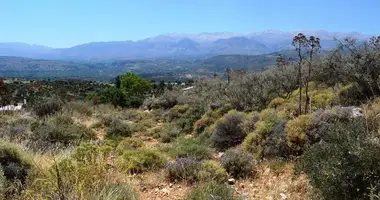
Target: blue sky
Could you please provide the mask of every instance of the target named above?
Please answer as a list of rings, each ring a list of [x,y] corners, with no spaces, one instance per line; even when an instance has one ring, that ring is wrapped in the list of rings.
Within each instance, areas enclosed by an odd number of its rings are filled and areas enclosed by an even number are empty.
[[[380,0],[317,0],[313,1],[289,0],[106,0],[0,0],[0,42],[24,42],[34,44],[39,44],[54,47],[67,47],[79,44],[96,41],[111,41],[136,40],[160,34],[171,32],[196,33],[203,32],[240,32],[245,33],[273,29],[285,31],[304,30],[323,30],[343,32],[356,32],[376,35],[380,34],[380,27],[378,21],[380,17]]]

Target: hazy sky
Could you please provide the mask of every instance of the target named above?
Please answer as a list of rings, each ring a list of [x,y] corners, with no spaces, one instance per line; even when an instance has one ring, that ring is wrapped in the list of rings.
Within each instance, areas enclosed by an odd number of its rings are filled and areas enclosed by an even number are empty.
[[[195,33],[202,32],[241,32],[245,33],[273,29],[286,31],[303,30],[323,30],[343,32],[356,32],[376,35],[380,33],[379,18],[380,20],[380,0],[316,0],[312,1],[290,0],[0,0],[0,42],[24,42],[34,44],[39,44],[54,47],[67,47],[83,43],[97,41],[109,41],[136,40],[160,34],[171,32]]]

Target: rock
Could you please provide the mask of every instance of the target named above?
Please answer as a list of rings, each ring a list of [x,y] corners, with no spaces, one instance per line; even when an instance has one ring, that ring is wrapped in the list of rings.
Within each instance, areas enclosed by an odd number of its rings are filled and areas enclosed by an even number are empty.
[[[224,152],[219,152],[217,156],[217,158],[221,158],[224,154]]]
[[[160,191],[165,195],[169,195],[169,190],[166,188],[164,188]]]
[[[348,106],[346,107],[336,107],[340,112],[347,113],[351,118],[355,118],[364,116],[363,111],[363,109],[359,107],[352,106]]]
[[[281,199],[287,199],[287,195],[283,193],[280,193]]]
[[[171,182],[169,185],[169,188],[172,188],[173,186],[173,184]]]
[[[236,180],[234,178],[230,178],[229,180],[228,178],[228,184],[232,185],[235,184]]]
[[[249,187],[253,187],[254,185],[253,184],[249,184]]]

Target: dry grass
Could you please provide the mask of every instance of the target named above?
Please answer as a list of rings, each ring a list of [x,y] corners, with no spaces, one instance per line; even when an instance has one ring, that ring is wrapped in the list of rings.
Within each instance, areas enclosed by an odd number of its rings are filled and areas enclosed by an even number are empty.
[[[185,197],[191,189],[191,185],[184,183],[169,183],[165,177],[165,173],[163,170],[158,172],[148,172],[134,179],[138,180],[138,184],[133,186],[139,191],[140,195],[140,199],[145,200],[180,200],[185,198]]]
[[[237,195],[246,197],[247,199],[258,200],[274,200],[281,199],[302,200],[307,199],[308,189],[308,181],[305,175],[298,176],[294,175],[294,163],[288,163],[284,164],[279,174],[277,171],[270,170],[269,163],[262,163],[257,168],[257,172],[256,177],[252,180],[238,180],[235,185],[235,190]]]

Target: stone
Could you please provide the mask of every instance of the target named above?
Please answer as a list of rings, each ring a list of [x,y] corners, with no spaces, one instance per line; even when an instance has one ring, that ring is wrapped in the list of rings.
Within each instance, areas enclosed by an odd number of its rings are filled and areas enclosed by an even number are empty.
[[[164,195],[168,195],[169,194],[169,190],[167,188],[163,188],[161,191]]]
[[[287,199],[287,195],[283,193],[280,193],[281,199]]]
[[[228,184],[232,185],[235,184],[236,180],[234,178],[230,178],[229,180],[228,178]]]

